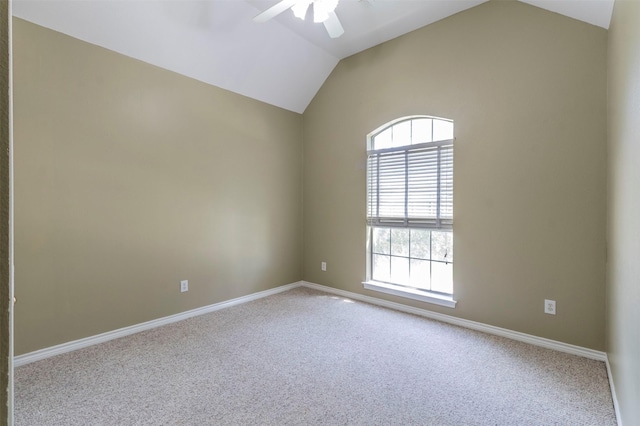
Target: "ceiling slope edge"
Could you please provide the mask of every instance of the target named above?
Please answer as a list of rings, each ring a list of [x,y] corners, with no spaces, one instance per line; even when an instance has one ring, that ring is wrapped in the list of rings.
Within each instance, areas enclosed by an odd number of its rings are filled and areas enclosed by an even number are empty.
[[[251,20],[256,12],[254,8],[241,1],[209,2],[88,1],[60,0],[54,1],[16,0],[13,9],[14,16],[84,41],[212,85],[297,113],[303,112],[338,62],[336,58],[277,23],[262,26],[256,25]]]
[[[166,1],[131,0],[125,1],[101,0],[14,0],[13,7],[14,16],[87,42],[235,93],[297,113],[303,113],[340,60],[359,52],[483,3],[488,0],[436,0],[409,2],[342,0],[338,13],[345,27],[346,33],[338,39],[329,39],[323,26],[299,20],[290,13],[284,13],[264,24],[255,24],[251,18],[279,0],[200,1],[196,0]],[[517,0],[524,3],[605,28],[610,24],[614,0]]]
[[[610,26],[615,0],[522,0],[518,0],[524,3],[528,4],[578,20],[606,29]]]

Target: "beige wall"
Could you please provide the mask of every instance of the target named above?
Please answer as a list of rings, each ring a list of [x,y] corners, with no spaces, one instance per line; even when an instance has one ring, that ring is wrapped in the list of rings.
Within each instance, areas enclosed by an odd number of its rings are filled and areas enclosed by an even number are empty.
[[[492,1],[341,61],[304,114],[304,276],[306,280],[598,350],[604,350],[606,131],[606,30],[520,3]],[[422,113],[455,120],[454,278],[457,307],[452,309],[382,295],[362,288],[365,272],[365,135],[393,118]],[[543,314],[544,298],[557,300],[557,316]],[[320,261],[327,261],[328,272],[320,272]]]
[[[300,280],[302,259],[301,116],[208,85],[83,42],[15,18],[14,22],[15,106],[16,291],[18,299],[15,324],[16,355],[192,309]],[[179,280],[189,279],[189,293],[179,293]]]
[[[624,425],[640,424],[640,215],[640,1],[616,0],[609,35],[609,174],[608,247],[607,328],[607,348]]]
[[[11,280],[11,237],[10,202],[11,156],[10,152],[11,140],[11,80],[10,76],[11,64],[11,4],[5,0],[0,0],[0,425],[12,424],[12,346],[11,301],[12,297]]]
[[[492,1],[342,61],[305,112],[304,117],[253,101],[16,19],[16,59],[16,290],[21,301],[16,314],[17,354],[191,309],[305,278],[315,282],[591,348],[604,350],[606,121],[606,30],[519,3]],[[456,120],[455,180],[455,297],[459,303],[454,310],[365,291],[360,284],[365,274],[365,135],[390,119],[412,114],[431,114]],[[542,314],[543,298],[557,299],[558,316]],[[304,229],[302,223],[302,138],[304,142]],[[190,292],[180,295],[177,282],[190,279]],[[328,261],[328,272],[320,272],[319,262]]]

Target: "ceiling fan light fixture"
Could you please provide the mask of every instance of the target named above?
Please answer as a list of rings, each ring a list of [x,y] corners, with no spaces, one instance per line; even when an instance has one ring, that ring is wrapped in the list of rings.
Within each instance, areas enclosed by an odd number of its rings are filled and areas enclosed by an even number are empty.
[[[313,0],[314,16],[314,23],[320,23],[325,22],[329,18],[329,14],[333,12],[337,6],[339,0]]]
[[[295,16],[304,21],[309,11],[309,6],[313,3],[314,15],[314,23],[323,23],[328,35],[332,38],[336,38],[341,36],[345,32],[335,12],[339,0],[281,0],[268,9],[259,14],[253,18],[254,22],[262,23],[272,19],[290,8]]]
[[[298,0],[291,8],[291,9],[296,17],[302,20],[304,20],[306,16],[308,7],[312,2],[312,0]]]

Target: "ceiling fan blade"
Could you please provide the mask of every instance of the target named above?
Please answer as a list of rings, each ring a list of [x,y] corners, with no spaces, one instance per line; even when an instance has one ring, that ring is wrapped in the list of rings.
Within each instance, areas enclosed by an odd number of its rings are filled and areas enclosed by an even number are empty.
[[[329,18],[323,22],[324,25],[328,33],[331,38],[337,38],[341,36],[344,32],[344,30],[335,12],[329,12]]]
[[[265,22],[271,19],[290,8],[295,4],[296,4],[296,0],[283,0],[270,8],[259,14],[253,18],[253,22],[258,22],[260,23]]]

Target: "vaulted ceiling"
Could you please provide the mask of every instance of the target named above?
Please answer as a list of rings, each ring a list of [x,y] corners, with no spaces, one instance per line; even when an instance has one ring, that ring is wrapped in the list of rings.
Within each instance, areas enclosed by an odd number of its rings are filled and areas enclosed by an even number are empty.
[[[12,8],[15,16],[88,42],[219,87],[295,112],[303,112],[338,62],[343,58],[480,4],[488,0],[340,0],[336,12],[346,32],[337,39],[329,38],[322,24],[299,20],[289,10],[266,23],[256,23],[251,19],[280,0],[15,0]],[[614,0],[519,0],[533,5],[605,28],[609,26]]]

